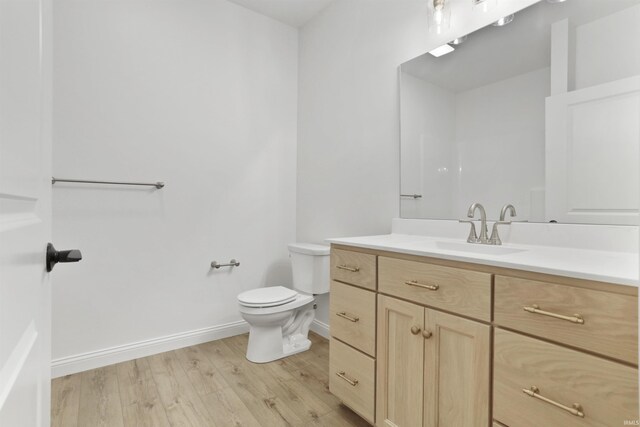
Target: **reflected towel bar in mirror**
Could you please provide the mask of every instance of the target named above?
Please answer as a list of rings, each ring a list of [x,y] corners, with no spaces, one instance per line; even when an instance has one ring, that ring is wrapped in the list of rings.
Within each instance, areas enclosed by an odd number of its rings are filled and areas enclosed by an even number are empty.
[[[56,182],[79,183],[96,184],[119,185],[147,186],[151,186],[160,189],[164,187],[164,182],[147,183],[125,182],[106,181],[86,180],[67,179],[63,179],[52,177],[52,184],[55,184]]]
[[[401,194],[400,197],[411,198],[415,199],[422,198],[422,195],[420,194]]]

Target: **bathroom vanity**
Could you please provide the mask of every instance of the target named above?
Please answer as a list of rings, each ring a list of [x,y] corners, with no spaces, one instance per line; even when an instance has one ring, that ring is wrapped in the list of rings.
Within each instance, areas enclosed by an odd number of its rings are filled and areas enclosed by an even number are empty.
[[[400,65],[400,165],[399,220],[394,220],[392,235],[331,239],[330,349],[330,391],[372,424],[379,426],[469,427],[473,426],[550,427],[638,425],[638,212],[640,192],[637,161],[640,144],[640,69],[626,60],[638,50],[640,2],[535,1],[528,7],[479,29],[457,27],[450,41]],[[474,1],[478,14],[495,2]],[[448,3],[433,0],[434,7]]]
[[[565,249],[565,260],[558,258],[563,249],[539,247],[526,249],[512,245],[467,252],[457,250],[452,240],[393,235],[331,240],[331,320],[330,390],[345,404],[375,426],[615,426],[638,420],[638,300],[637,273],[632,272],[625,254],[597,255],[601,265],[589,267],[588,251]],[[545,264],[544,255],[535,251],[548,252],[564,270]],[[513,260],[536,260],[528,263]]]

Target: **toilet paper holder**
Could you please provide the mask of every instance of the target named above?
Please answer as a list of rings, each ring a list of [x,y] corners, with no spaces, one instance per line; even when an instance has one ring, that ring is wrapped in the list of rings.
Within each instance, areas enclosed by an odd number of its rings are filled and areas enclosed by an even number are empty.
[[[223,264],[221,264],[216,261],[215,260],[211,262],[211,268],[220,269],[218,268],[225,267],[238,267],[240,264],[240,262],[234,259],[230,259],[229,263]]]

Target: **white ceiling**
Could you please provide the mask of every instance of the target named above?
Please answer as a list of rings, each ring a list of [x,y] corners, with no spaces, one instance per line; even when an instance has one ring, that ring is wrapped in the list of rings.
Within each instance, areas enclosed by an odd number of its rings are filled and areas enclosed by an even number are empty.
[[[494,27],[490,25],[471,34],[465,43],[456,47],[456,51],[438,58],[425,54],[402,64],[402,71],[423,79],[454,92],[464,91],[549,66],[550,60],[550,27],[552,23],[567,17],[572,25],[580,25],[638,4],[640,0],[570,0],[564,3],[552,4],[542,1],[517,13],[513,22],[505,27]]]
[[[228,0],[259,13],[267,16],[294,27],[299,27],[303,25],[315,16],[335,0]]]

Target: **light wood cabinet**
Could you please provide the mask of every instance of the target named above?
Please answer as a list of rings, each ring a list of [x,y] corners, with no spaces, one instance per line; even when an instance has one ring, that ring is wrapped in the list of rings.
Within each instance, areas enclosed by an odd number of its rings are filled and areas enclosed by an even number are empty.
[[[379,290],[384,293],[396,296],[439,309],[455,312],[470,317],[488,321],[491,319],[491,274],[469,270],[436,265],[428,263],[383,257],[379,257]]]
[[[503,276],[495,276],[495,303],[494,322],[498,325],[587,350],[634,364],[638,364],[638,304],[637,297],[628,295]]]
[[[389,297],[380,295],[378,303],[377,425],[407,427],[423,425],[427,427],[464,426],[489,426],[490,366],[490,326]]]
[[[331,265],[331,392],[371,423],[379,427],[553,427],[558,426],[602,427],[636,422],[638,418],[638,323],[637,288],[466,263],[341,246],[332,248]]]
[[[638,372],[635,368],[512,332],[496,329],[495,334],[494,365],[494,418],[511,427],[538,427],[542,426],[589,427],[623,426],[625,421],[634,423],[638,418]]]
[[[372,290],[376,290],[377,284],[377,267],[376,262],[378,258],[374,255],[337,249],[332,249],[330,261],[330,273],[331,279]]]
[[[375,391],[375,360],[368,356],[333,338],[330,343],[330,391],[370,423],[374,423]]]
[[[489,325],[484,324],[434,310],[425,309],[425,336],[430,338],[424,339],[424,427],[463,426],[467,427],[488,426],[490,422],[490,381],[491,329]]]
[[[404,427],[421,425],[423,416],[423,397],[424,339],[422,335],[422,331],[424,324],[424,308],[419,305],[380,295],[378,301],[377,392],[376,406],[378,426],[393,426]]]
[[[330,311],[331,321],[331,332],[332,336],[371,356],[375,356],[376,310],[376,294],[353,286],[332,281],[331,286]]]

